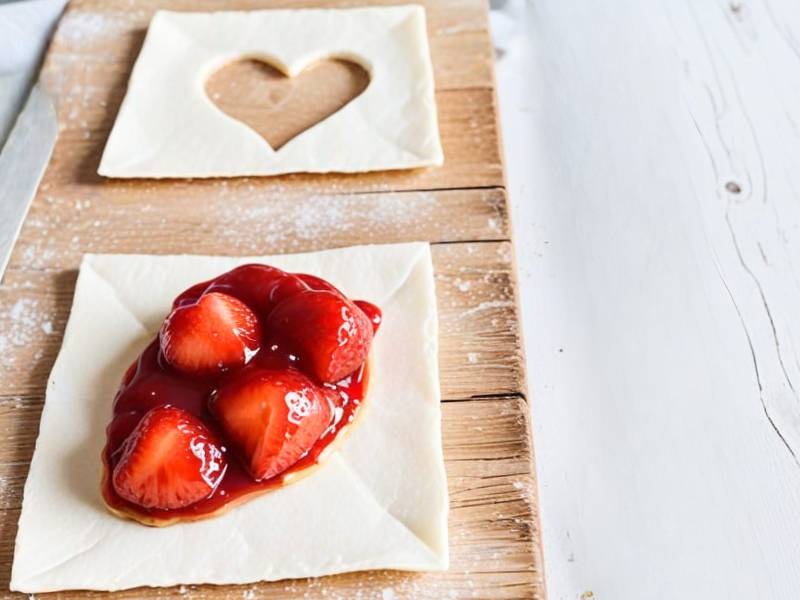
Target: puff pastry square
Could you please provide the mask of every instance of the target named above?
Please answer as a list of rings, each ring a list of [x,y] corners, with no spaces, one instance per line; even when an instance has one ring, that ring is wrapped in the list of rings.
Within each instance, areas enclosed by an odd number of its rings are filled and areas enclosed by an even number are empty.
[[[437,359],[437,321],[433,274],[428,244],[408,244],[354,247],[306,254],[241,258],[192,256],[86,255],[81,266],[72,310],[61,349],[50,378],[37,443],[25,489],[13,563],[11,589],[30,593],[70,589],[115,590],[135,587],[201,583],[228,584],[318,576],[366,569],[441,570],[448,566],[447,523],[448,498],[442,451],[440,400]],[[246,503],[217,518],[154,529],[111,515],[100,497],[100,457],[114,394],[126,368],[155,334],[174,297],[186,287],[248,262],[263,262],[290,271],[321,275],[352,297],[368,299],[381,307],[385,320],[373,344],[371,381],[363,417],[340,447],[316,472],[296,483]]]
[[[433,77],[423,7],[409,6],[346,9],[267,10],[242,12],[182,13],[159,10],[153,18],[98,170],[100,175],[123,178],[201,177],[267,175],[296,172],[359,172],[440,165],[444,161],[438,133]],[[365,91],[342,109],[293,138],[276,152],[255,130],[220,111],[204,93],[204,81],[216,69],[233,60],[244,57],[262,58],[291,77],[321,58],[344,58],[361,64],[372,77]]]

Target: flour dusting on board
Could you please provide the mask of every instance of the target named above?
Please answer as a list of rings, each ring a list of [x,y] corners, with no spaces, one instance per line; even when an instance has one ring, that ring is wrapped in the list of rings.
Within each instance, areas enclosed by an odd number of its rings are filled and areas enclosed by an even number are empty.
[[[39,305],[39,301],[31,298],[19,298],[10,308],[0,307],[0,366],[7,369],[12,368],[21,353],[19,349],[29,346],[43,333],[50,336],[53,332],[53,326],[51,318]],[[32,359],[37,360],[44,354],[39,349]]]
[[[60,23],[56,36],[56,41],[78,47],[82,45],[95,45],[115,38],[122,34],[129,32],[135,27],[136,21],[140,21],[145,14],[140,11],[134,11],[116,14],[78,11],[66,11]]]
[[[127,219],[127,207],[86,197],[76,199],[55,194],[42,195],[45,206],[33,205],[16,253],[25,267],[38,270],[58,266],[70,267],[79,263],[81,255],[87,252],[106,253],[134,253],[144,251],[139,232],[148,231],[148,245],[158,243],[165,253],[194,253],[202,241],[204,253],[256,255],[298,252],[341,246],[344,240],[352,243],[353,231],[364,232],[358,243],[382,243],[408,240],[406,231],[415,230],[423,240],[441,214],[436,194],[386,194],[376,203],[370,194],[296,196],[289,206],[276,198],[277,193],[271,190],[266,194],[253,194],[245,187],[224,186],[203,210],[214,210],[214,222],[187,223],[186,235],[176,236],[174,222],[164,216],[157,204],[147,200],[159,197],[160,188],[143,189],[138,200],[137,220]],[[471,285],[466,275],[456,283],[459,291],[468,292]],[[188,205],[198,200],[190,196],[177,196],[173,201]]]
[[[351,197],[318,195],[297,199],[297,210],[287,210],[284,204],[262,200],[256,206],[247,206],[233,197],[221,207],[219,234],[227,244],[235,244],[238,249],[250,252],[293,251],[309,249],[309,241],[316,248],[316,241],[322,241],[324,245],[330,245],[330,240],[354,230],[367,230],[368,234],[362,243],[385,243],[393,232],[404,229],[411,224],[421,229],[435,218],[437,202],[436,195],[428,193],[412,195],[388,194],[383,196],[380,203],[369,202],[366,196],[356,195]]]
[[[97,120],[103,113],[96,108],[107,106],[107,88],[94,84],[94,74],[100,67],[104,68],[117,57],[96,50],[119,44],[120,39],[145,28],[149,19],[148,12],[132,10],[114,13],[73,10],[68,9],[62,18],[54,37],[54,47],[59,48],[59,52],[49,54],[50,59],[46,63],[40,77],[51,94],[59,99],[58,105],[60,130],[77,130],[80,139],[87,142],[95,137],[95,129],[101,124]]]

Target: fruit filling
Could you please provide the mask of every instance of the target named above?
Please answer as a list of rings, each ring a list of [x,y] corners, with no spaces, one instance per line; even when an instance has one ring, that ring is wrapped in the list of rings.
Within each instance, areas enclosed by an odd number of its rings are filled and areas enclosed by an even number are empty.
[[[372,341],[382,319],[380,309],[366,301],[352,301],[325,280],[309,275],[287,273],[264,264],[242,265],[214,279],[191,287],[177,297],[157,336],[128,369],[115,398],[104,450],[102,492],[105,503],[113,513],[150,525],[164,525],[210,517],[254,495],[273,490],[304,475],[320,461],[322,453],[352,423],[364,401],[368,378],[367,358]]]

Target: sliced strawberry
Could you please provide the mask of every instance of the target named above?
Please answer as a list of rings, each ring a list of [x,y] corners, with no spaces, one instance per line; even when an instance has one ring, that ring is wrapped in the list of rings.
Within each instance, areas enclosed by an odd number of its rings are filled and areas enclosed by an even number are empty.
[[[224,476],[227,464],[221,446],[213,435],[201,421],[188,412],[171,406],[162,406],[149,410],[123,443],[121,457],[114,469],[112,482],[114,489],[121,498],[146,508],[175,509],[188,506],[210,495]]]
[[[176,307],[165,320],[160,331],[160,345],[167,362],[178,370],[195,374],[214,374],[245,365],[260,347],[260,329],[257,317],[243,302],[229,295],[213,292],[204,294],[194,303]]]
[[[369,302],[361,300],[353,301],[365,314],[372,324],[373,330],[373,334],[377,332],[383,320],[382,311],[375,305]]]
[[[274,302],[271,298],[271,294],[278,281],[289,276],[285,272],[277,268],[261,264],[248,264],[236,268],[216,278],[206,290],[208,292],[221,292],[236,297],[250,306],[260,314],[266,314],[272,309]]]
[[[208,395],[209,384],[200,379],[159,370],[140,374],[126,387],[119,392],[114,401],[114,411],[119,412],[125,412],[131,410],[137,410],[141,414],[151,409],[165,404],[169,404],[192,411],[201,410]]]
[[[373,325],[363,311],[347,298],[330,291],[306,291],[294,295],[280,302],[268,317],[267,326],[271,331],[279,334],[295,346],[301,359],[307,363],[305,368],[322,382],[337,382],[358,369],[366,358],[373,338]]]
[[[192,286],[177,296],[173,302],[172,308],[178,308],[176,307],[195,303],[212,282],[213,281],[205,281]]]
[[[296,277],[304,282],[308,288],[318,291],[330,291],[335,293],[338,295],[343,296],[343,294],[334,286],[325,280],[313,275],[305,274],[295,274]]]
[[[209,383],[200,378],[175,372],[171,369],[165,370],[159,360],[159,343],[155,339],[143,352],[128,370],[114,400],[114,414],[131,411],[138,412],[140,416],[152,408],[169,404],[200,415],[204,408],[208,394]]]
[[[325,390],[294,369],[267,369],[259,367],[249,367],[235,375],[212,395],[209,408],[241,456],[251,475],[258,481],[276,476],[294,464],[311,449],[332,421],[332,407]]]
[[[212,280],[196,284],[180,294],[173,303],[173,308],[194,303],[206,292],[221,292],[237,298],[262,315],[268,314],[277,303],[290,296],[305,290],[326,290],[342,295],[334,286],[322,279],[312,275],[287,273],[277,268],[261,264],[246,264],[225,273]]]
[[[130,384],[137,372],[139,363],[138,357],[128,368],[123,376],[123,378],[121,386],[124,387]]]
[[[310,289],[310,286],[299,276],[292,274],[285,274],[285,276],[275,282],[270,294],[270,298],[271,302],[270,311],[278,304],[285,299]]]

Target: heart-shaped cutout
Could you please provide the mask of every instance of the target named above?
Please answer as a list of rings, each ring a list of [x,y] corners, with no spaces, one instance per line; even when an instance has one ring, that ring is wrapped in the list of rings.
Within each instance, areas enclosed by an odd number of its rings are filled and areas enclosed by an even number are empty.
[[[206,81],[205,92],[214,104],[226,114],[244,123],[263,137],[272,148],[277,150],[293,138],[335,113],[361,94],[369,84],[370,78],[368,72],[360,65],[351,61],[340,59],[321,60],[309,66],[295,77],[288,77],[283,72],[262,60],[248,58],[229,63],[216,71]]]

